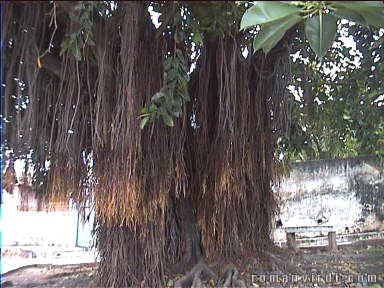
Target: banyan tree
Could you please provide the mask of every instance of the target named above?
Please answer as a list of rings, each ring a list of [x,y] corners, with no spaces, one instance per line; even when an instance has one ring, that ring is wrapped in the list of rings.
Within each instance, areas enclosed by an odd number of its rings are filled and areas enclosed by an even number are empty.
[[[236,265],[258,257],[273,247],[271,239],[271,225],[277,206],[270,184],[279,177],[281,165],[274,156],[277,137],[287,135],[290,124],[288,86],[291,69],[289,57],[294,40],[301,39],[306,30],[312,49],[322,57],[334,39],[337,17],[362,18],[363,24],[375,24],[383,14],[372,15],[382,4],[375,1],[357,14],[355,5],[351,9],[335,2],[330,7],[319,1],[309,5],[304,2],[259,2],[253,6],[245,2],[190,2],[186,1],[86,2],[65,1],[19,2],[3,3],[4,84],[4,135],[9,164],[15,159],[26,159],[27,165],[33,168],[32,186],[37,196],[48,201],[52,199],[73,199],[81,211],[85,203],[94,203],[96,244],[100,257],[96,283],[103,287],[159,287],[165,284],[166,275],[185,272],[186,276],[175,283],[180,287],[197,287],[204,277],[215,277],[216,272],[205,263],[232,263]],[[245,285],[233,267],[217,285],[240,287]],[[313,39],[324,19],[331,22],[318,40]],[[356,11],[348,16],[344,11]]]

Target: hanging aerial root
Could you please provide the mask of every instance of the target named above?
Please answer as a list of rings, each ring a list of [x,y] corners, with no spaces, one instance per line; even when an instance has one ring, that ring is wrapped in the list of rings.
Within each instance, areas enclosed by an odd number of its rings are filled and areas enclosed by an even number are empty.
[[[284,87],[275,88],[278,79],[277,66],[281,63],[258,54],[247,59],[242,58],[240,46],[233,37],[218,37],[207,43],[198,65],[199,72],[191,88],[192,98],[196,99],[196,123],[199,128],[194,134],[194,155],[196,162],[196,182],[198,197],[198,218],[202,233],[202,239],[207,258],[212,260],[220,256],[230,261],[246,253],[254,254],[272,245],[270,237],[272,218],[276,210],[276,201],[271,186],[273,171],[274,138],[271,114],[271,105],[280,99]]]
[[[162,248],[162,240],[161,231],[165,228],[159,223],[153,223],[149,224],[145,227],[146,232],[144,235],[142,225],[119,226],[109,227],[105,224],[97,223],[96,232],[97,239],[96,244],[99,252],[100,260],[96,280],[98,287],[141,287],[161,287],[164,274],[164,268]]]
[[[95,44],[96,60],[99,66],[96,92],[94,130],[92,134],[92,148],[95,155],[95,167],[93,171],[96,179],[92,186],[95,198],[96,220],[99,226],[96,233],[100,258],[98,284],[103,287],[125,287],[129,285],[148,287],[161,287],[164,280],[164,268],[166,264],[180,258],[179,232],[167,228],[166,221],[172,222],[169,218],[174,216],[169,211],[170,197],[177,199],[184,194],[188,183],[184,157],[185,132],[190,120],[184,112],[172,128],[165,126],[160,120],[140,130],[139,114],[143,107],[149,103],[152,96],[162,88],[163,66],[166,50],[166,43],[162,37],[156,37],[155,29],[151,23],[146,2],[128,1],[121,3],[121,30],[107,20],[96,25]],[[166,238],[172,238],[173,243],[169,244]]]

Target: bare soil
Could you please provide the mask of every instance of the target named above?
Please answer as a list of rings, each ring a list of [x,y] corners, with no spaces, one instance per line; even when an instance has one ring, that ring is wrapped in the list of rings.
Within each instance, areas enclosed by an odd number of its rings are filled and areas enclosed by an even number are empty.
[[[51,265],[41,264],[22,267],[4,274],[2,278],[3,287],[32,288],[32,287],[53,288],[85,288],[91,287],[94,274],[96,270],[97,264],[85,264],[63,265]]]
[[[384,239],[376,240],[363,241],[348,245],[339,246],[338,252],[330,252],[325,248],[300,249],[298,253],[293,253],[284,249],[279,253],[273,255],[271,261],[272,265],[271,269],[255,271],[257,275],[265,275],[265,279],[255,276],[250,283],[254,287],[370,287],[374,288],[384,287]],[[278,274],[278,281],[268,282],[272,279],[268,275],[275,275],[275,281]],[[258,279],[263,281],[254,281]]]
[[[293,252],[286,249],[280,249],[270,254],[270,265],[264,266],[256,261],[239,269],[239,277],[250,287],[373,287],[377,288],[384,287],[384,240],[370,240],[349,245],[341,246],[337,252],[329,252],[324,248],[301,249],[297,252]],[[78,265],[36,265],[24,267],[4,274],[2,278],[3,287],[11,287],[26,288],[39,287],[46,288],[51,287],[86,288],[95,287],[93,281],[97,264],[80,264]],[[178,275],[168,278],[166,286],[171,287],[184,275]],[[203,282],[201,287],[217,287],[221,285],[211,279]],[[331,281],[327,277],[333,275]],[[269,275],[279,275],[274,278]],[[292,282],[293,274],[296,278]]]

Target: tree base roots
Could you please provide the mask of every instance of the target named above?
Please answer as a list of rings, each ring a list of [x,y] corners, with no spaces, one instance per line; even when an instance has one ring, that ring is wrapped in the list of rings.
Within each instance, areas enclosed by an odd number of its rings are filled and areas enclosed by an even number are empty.
[[[238,270],[234,267],[229,268],[226,272],[224,278],[217,282],[218,277],[214,271],[206,264],[202,261],[194,266],[192,270],[183,277],[176,281],[174,287],[177,288],[195,288],[212,287],[212,283],[218,283],[216,287],[225,288],[245,288],[247,287],[244,281],[240,279]],[[210,285],[205,285],[204,283],[210,282]]]

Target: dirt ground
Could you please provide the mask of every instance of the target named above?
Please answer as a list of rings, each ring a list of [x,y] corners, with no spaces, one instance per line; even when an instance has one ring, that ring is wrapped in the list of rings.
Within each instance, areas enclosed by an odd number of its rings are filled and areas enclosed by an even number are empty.
[[[3,287],[32,288],[32,287],[53,288],[75,288],[90,287],[96,268],[96,264],[85,264],[63,265],[53,265],[39,264],[37,265],[30,265],[5,273],[2,278]]]
[[[370,287],[375,288],[384,287],[384,240],[370,240],[355,243],[351,245],[347,245],[339,246],[338,252],[330,252],[323,248],[305,249],[297,253],[292,253],[284,249],[279,253],[271,255],[272,268],[268,270],[253,271],[257,273],[249,283],[254,287]]]
[[[247,281],[248,287],[370,287],[375,288],[384,287],[384,240],[372,240],[345,246],[341,246],[337,252],[330,253],[324,249],[315,248],[311,249],[302,249],[296,253],[283,249],[270,255],[271,264],[268,269],[256,262],[239,272],[243,280]],[[3,287],[31,288],[36,287],[48,288],[65,287],[71,288],[94,287],[92,284],[97,264],[82,264],[78,265],[38,265],[25,267],[6,273],[2,278]],[[167,286],[172,287],[177,278],[167,280]],[[207,287],[211,285],[218,286],[211,281],[206,283]]]

